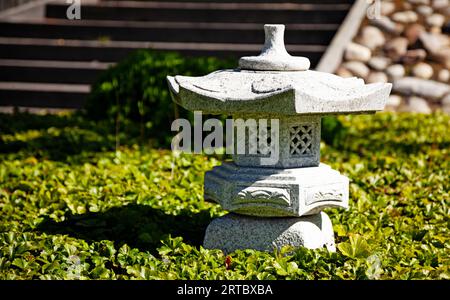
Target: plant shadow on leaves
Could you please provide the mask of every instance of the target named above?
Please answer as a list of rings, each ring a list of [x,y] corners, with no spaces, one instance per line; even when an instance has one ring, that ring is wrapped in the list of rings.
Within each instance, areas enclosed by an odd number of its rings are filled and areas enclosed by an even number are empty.
[[[121,147],[124,145],[129,146],[137,143],[144,144],[153,142],[150,138],[144,142],[138,140],[137,135],[138,128],[131,126],[126,126],[116,137],[114,131],[114,124],[109,121],[90,121],[83,118],[77,114],[73,114],[68,116],[62,115],[34,115],[26,113],[19,113],[11,115],[0,114],[0,154],[11,154],[18,158],[25,158],[31,156],[39,158],[57,161],[76,163],[83,163],[89,160],[92,155],[99,152],[110,151],[114,151],[117,141]]]
[[[35,229],[48,234],[66,234],[70,236],[90,242],[105,240],[111,240],[119,247],[125,244],[133,248],[138,248],[144,251],[149,251],[153,254],[157,253],[156,249],[161,246],[161,240],[164,240],[169,234],[173,237],[179,236],[183,237],[184,242],[198,247],[202,244],[204,235],[206,228],[211,221],[210,211],[206,210],[196,213],[186,210],[177,215],[169,215],[158,209],[143,205],[131,204],[126,206],[112,208],[108,211],[96,213],[88,213],[80,215],[72,215],[68,216],[66,221],[60,222],[56,222],[48,217]]]
[[[91,140],[82,134],[70,133],[69,130],[64,130],[60,135],[56,136],[49,133],[45,133],[39,137],[22,141],[5,142],[0,140],[0,153],[16,153],[20,152],[25,155],[36,156],[40,158],[44,158],[56,161],[65,161],[72,156],[78,155],[84,152],[97,152],[114,149],[112,146],[107,146],[104,142],[100,141]]]
[[[14,154],[19,156],[32,156],[58,161],[64,161],[83,152],[96,152],[113,149],[113,143],[108,138],[108,127],[102,124],[97,124],[83,120],[78,114],[66,115],[36,115],[28,113],[15,113],[10,115],[6,114],[0,114],[0,150],[0,154]]]
[[[63,128],[69,126],[83,126],[84,122],[83,121],[78,114],[74,113],[70,115],[48,114],[34,114],[26,112],[20,112],[16,111],[12,114],[4,113],[0,113],[0,132],[3,134],[12,134],[19,131],[34,130],[45,130],[51,128]]]
[[[349,127],[356,122],[357,118],[353,118],[351,122],[344,124],[336,117],[325,117],[322,121],[322,139],[329,145],[340,152],[345,151],[351,152],[356,154],[372,156],[375,153],[385,153],[391,155],[407,155],[421,153],[426,153],[433,149],[448,149],[450,143],[442,137],[439,126],[444,126],[445,120],[441,114],[435,114],[434,118],[439,120],[436,124],[431,123],[433,118],[421,115],[408,114],[399,119],[398,115],[382,114],[379,118],[378,123],[358,129]],[[360,116],[360,121],[373,122],[370,115],[365,116]],[[417,123],[412,129],[410,123]]]
[[[339,151],[346,151],[367,156],[372,156],[379,153],[383,153],[395,155],[413,155],[419,153],[426,153],[430,151],[430,149],[447,149],[450,147],[450,143],[446,142],[420,141],[409,141],[403,140],[395,141],[390,137],[386,137],[383,139],[373,139],[369,137],[381,131],[373,131],[365,130],[360,134],[368,137],[367,139],[361,142],[355,142],[355,137],[350,134],[343,140],[339,142],[334,142],[333,147]]]

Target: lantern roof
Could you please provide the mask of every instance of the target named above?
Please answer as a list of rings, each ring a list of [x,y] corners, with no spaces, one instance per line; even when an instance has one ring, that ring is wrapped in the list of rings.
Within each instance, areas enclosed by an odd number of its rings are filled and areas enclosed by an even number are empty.
[[[266,40],[262,51],[259,56],[242,57],[239,61],[239,68],[232,70],[220,70],[201,77],[179,76],[167,76],[172,97],[174,101],[189,110],[200,110],[208,113],[229,114],[275,114],[282,115],[317,114],[370,113],[384,109],[387,100],[392,87],[391,83],[379,83],[365,84],[363,79],[353,78],[344,78],[328,73],[309,70],[309,59],[302,57],[295,57],[288,54],[284,45],[284,25],[264,25]]]

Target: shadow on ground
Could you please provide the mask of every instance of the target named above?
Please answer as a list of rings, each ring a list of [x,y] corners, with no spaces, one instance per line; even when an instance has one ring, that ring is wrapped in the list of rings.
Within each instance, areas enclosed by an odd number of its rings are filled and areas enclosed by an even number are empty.
[[[40,137],[29,139],[26,141],[17,141],[5,142],[0,139],[0,153],[21,153],[25,156],[35,156],[39,158],[44,158],[56,161],[64,161],[73,156],[81,154],[83,152],[97,152],[115,149],[112,143],[108,143],[104,138],[100,137],[95,140],[91,138],[84,132],[79,132],[76,130],[67,129],[60,132],[56,135],[45,132]],[[94,134],[87,132],[91,136]]]
[[[17,157],[27,157],[31,156],[56,161],[85,162],[85,158],[79,156],[82,154],[94,154],[98,152],[109,151],[114,151],[117,141],[121,145],[131,145],[142,142],[138,136],[138,129],[128,124],[121,129],[116,136],[114,123],[108,120],[98,122],[85,119],[80,114],[62,115],[35,115],[26,113],[10,114],[0,114],[0,154],[13,154]],[[151,141],[150,137],[145,143]]]
[[[77,114],[69,115],[37,115],[25,113],[19,113],[15,114],[0,114],[0,154],[15,154],[26,157],[31,156],[59,161],[63,161],[82,152],[96,152],[114,149],[114,142],[108,137],[108,133],[111,132],[110,126],[103,124],[96,124],[92,122],[84,120]],[[14,136],[6,137],[8,135]]]
[[[328,139],[322,135],[323,140],[339,152],[345,151],[352,152],[357,154],[372,155],[383,153],[390,155],[395,154],[407,155],[421,153],[426,153],[433,149],[447,149],[450,145],[448,140],[435,135],[428,136],[424,139],[418,140],[407,134],[407,132],[415,129],[396,128],[395,130],[390,129],[386,126],[385,128],[367,128],[354,133],[344,127],[340,128],[338,127],[325,133],[329,135]]]
[[[442,150],[450,148],[450,143],[446,142],[398,142],[390,140],[385,140],[380,141],[370,140],[366,143],[361,143],[351,142],[350,138],[348,143],[342,143],[334,147],[337,151],[341,152],[346,151],[361,155],[368,156],[373,156],[381,154],[379,153],[391,154],[389,155],[398,154],[407,155],[421,153],[426,153],[430,151],[430,149],[442,149]]]
[[[115,245],[119,247],[124,244],[145,251],[149,251],[153,254],[157,253],[156,249],[161,246],[161,240],[168,236],[169,234],[173,237],[179,236],[183,237],[183,241],[197,247],[202,244],[205,231],[211,220],[209,211],[202,211],[198,213],[193,213],[189,211],[182,211],[182,213],[176,216],[167,214],[160,210],[152,208],[148,206],[134,204],[121,207],[116,207],[104,212],[96,213],[89,213],[81,215],[71,215],[65,222],[55,222],[47,217],[36,230],[50,234],[64,234],[90,242],[105,240],[115,241]]]

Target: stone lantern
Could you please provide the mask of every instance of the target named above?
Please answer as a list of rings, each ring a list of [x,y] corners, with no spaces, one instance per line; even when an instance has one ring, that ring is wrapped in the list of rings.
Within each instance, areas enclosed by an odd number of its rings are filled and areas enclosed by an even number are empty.
[[[351,78],[342,78],[336,75],[309,70],[310,62],[306,57],[293,57],[286,51],[284,43],[284,25],[265,25],[265,43],[260,56],[241,57],[238,69],[217,71],[202,77],[167,76],[173,100],[188,110],[230,115],[235,119],[277,120],[278,129],[258,127],[254,131],[264,137],[265,143],[250,143],[251,132],[242,138],[235,138],[234,143],[244,144],[247,150],[233,155],[233,162],[226,162],[205,174],[204,199],[215,201],[230,213],[211,222],[206,231],[204,242],[205,248],[217,248],[229,252],[239,249],[253,249],[267,251],[287,245],[311,248],[327,247],[331,251],[335,250],[334,234],[330,219],[322,210],[329,207],[348,208],[349,190],[349,179],[320,161],[320,126],[322,116],[328,115],[358,113],[373,113],[383,109],[391,89],[391,83],[364,84],[363,79]],[[263,163],[264,159],[268,159],[275,150],[277,159],[269,163]]]

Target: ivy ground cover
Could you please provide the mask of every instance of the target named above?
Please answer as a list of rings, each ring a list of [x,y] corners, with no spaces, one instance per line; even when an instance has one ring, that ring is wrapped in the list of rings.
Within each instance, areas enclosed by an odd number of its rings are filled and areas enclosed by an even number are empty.
[[[314,250],[286,248],[270,253],[247,250],[237,251],[226,256],[220,250],[205,250],[201,246],[205,228],[213,218],[226,214],[218,205],[204,202],[202,196],[203,174],[225,158],[217,156],[189,155],[174,156],[169,150],[152,149],[124,136],[115,137],[99,124],[90,123],[71,115],[63,116],[0,115],[0,279],[450,279],[450,249],[449,195],[450,185],[450,117],[442,114],[424,115],[379,113],[375,115],[339,117],[342,127],[333,143],[321,143],[322,160],[350,178],[350,210],[326,210],[333,222],[337,246],[337,253],[329,253],[324,249]]]

